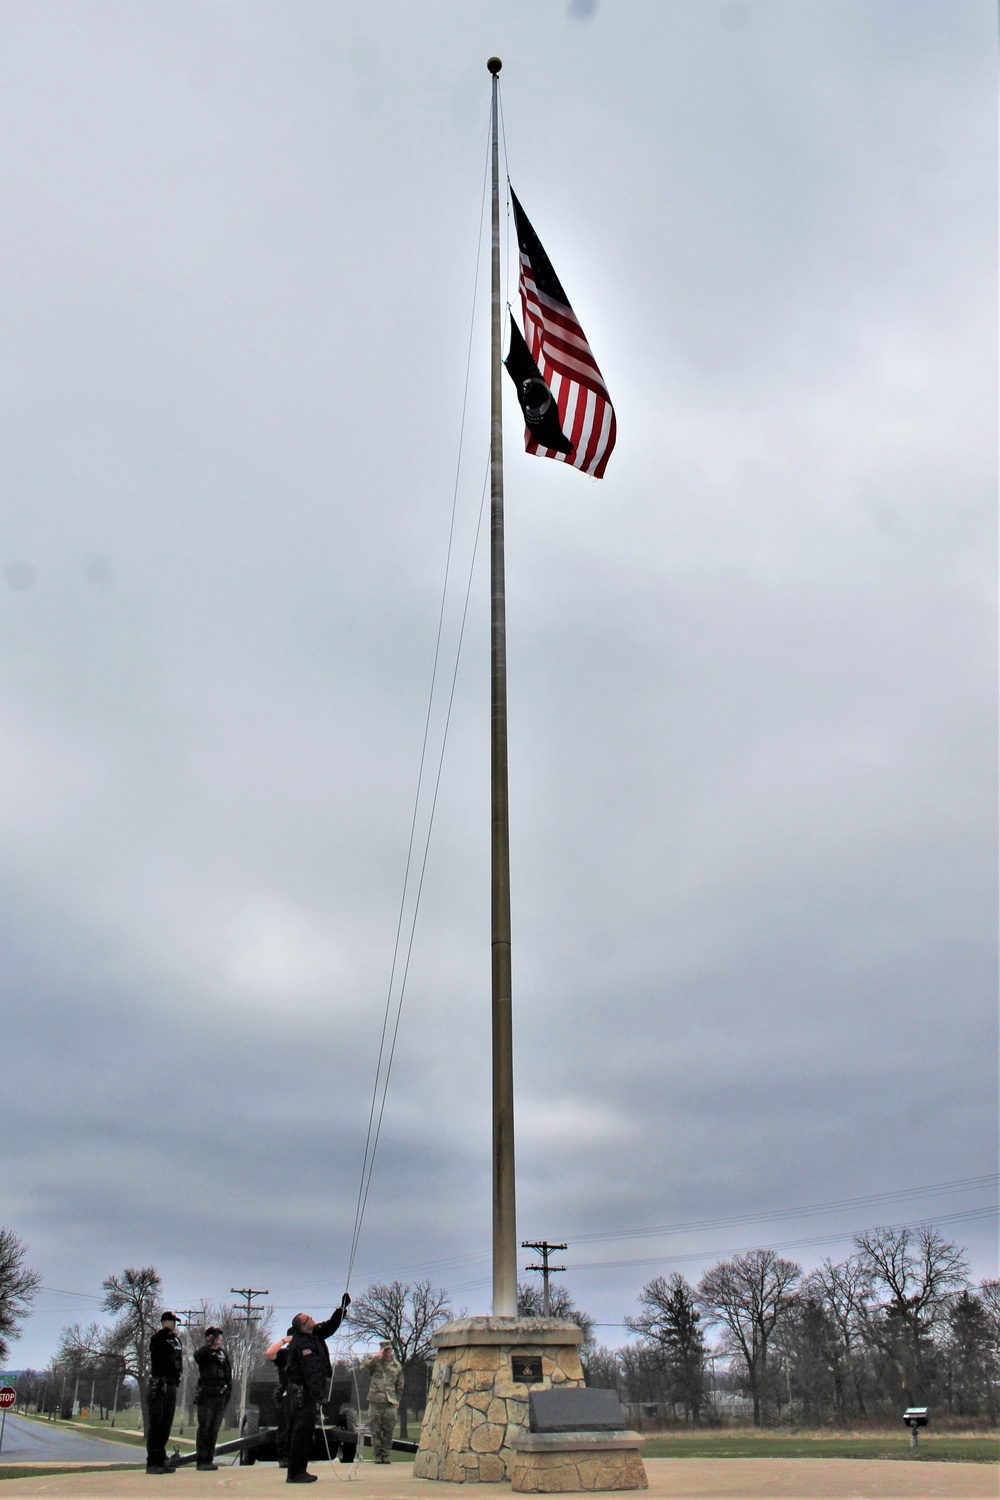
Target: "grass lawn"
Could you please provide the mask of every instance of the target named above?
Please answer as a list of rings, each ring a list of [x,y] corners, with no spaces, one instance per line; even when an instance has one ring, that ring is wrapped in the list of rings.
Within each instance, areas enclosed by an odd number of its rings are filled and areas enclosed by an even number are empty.
[[[909,1433],[876,1435],[787,1433],[742,1431],[737,1433],[684,1433],[648,1436],[643,1447],[643,1456],[650,1458],[782,1458],[845,1458],[994,1463],[1000,1462],[1000,1436],[921,1435],[917,1450],[911,1449]]]

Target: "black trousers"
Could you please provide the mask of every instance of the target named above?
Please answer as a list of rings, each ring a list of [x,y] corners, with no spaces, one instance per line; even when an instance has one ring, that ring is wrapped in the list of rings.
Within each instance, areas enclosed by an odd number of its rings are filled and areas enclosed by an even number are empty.
[[[152,1377],[149,1382],[148,1393],[148,1417],[146,1437],[147,1461],[149,1465],[164,1466],[167,1458],[166,1447],[174,1417],[178,1387],[176,1383],[168,1383],[160,1377]]]
[[[289,1399],[287,1390],[279,1389],[275,1398],[276,1440],[277,1457],[279,1464],[283,1463],[287,1465],[289,1451],[290,1421]]]
[[[222,1422],[228,1397],[223,1390],[206,1390],[197,1392],[196,1403],[198,1422],[196,1445],[197,1464],[213,1462],[216,1441]]]
[[[306,1472],[308,1461],[312,1448],[316,1422],[320,1407],[320,1398],[309,1393],[303,1386],[290,1385],[288,1391],[289,1420],[288,1477]]]

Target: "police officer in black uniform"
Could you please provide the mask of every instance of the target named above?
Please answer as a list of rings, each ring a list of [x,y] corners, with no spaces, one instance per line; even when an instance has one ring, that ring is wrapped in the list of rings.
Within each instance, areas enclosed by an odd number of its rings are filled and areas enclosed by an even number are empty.
[[[205,1344],[195,1351],[194,1359],[198,1367],[198,1383],[196,1393],[198,1424],[196,1444],[197,1469],[213,1471],[219,1467],[214,1463],[215,1445],[225,1409],[232,1391],[233,1379],[231,1363],[227,1354],[222,1347],[222,1329],[210,1326],[205,1333]]]
[[[290,1415],[288,1397],[288,1386],[286,1369],[287,1359],[287,1347],[295,1331],[290,1325],[285,1336],[278,1340],[267,1349],[265,1357],[274,1363],[278,1385],[275,1397],[276,1447],[278,1468],[288,1468],[289,1436],[289,1423]]]
[[[149,1340],[150,1374],[147,1394],[148,1416],[146,1436],[147,1458],[146,1473],[159,1475],[175,1473],[173,1463],[167,1457],[166,1444],[169,1439],[175,1411],[177,1392],[183,1368],[183,1355],[181,1343],[176,1333],[176,1317],[171,1311],[165,1311],[161,1316],[161,1329]]]
[[[312,1445],[316,1421],[321,1404],[327,1393],[332,1372],[329,1354],[325,1342],[339,1327],[351,1300],[346,1290],[339,1307],[328,1320],[318,1323],[307,1313],[299,1313],[292,1320],[293,1333],[287,1348],[285,1366],[290,1414],[289,1450],[286,1483],[312,1483],[318,1477],[307,1472],[307,1465]]]

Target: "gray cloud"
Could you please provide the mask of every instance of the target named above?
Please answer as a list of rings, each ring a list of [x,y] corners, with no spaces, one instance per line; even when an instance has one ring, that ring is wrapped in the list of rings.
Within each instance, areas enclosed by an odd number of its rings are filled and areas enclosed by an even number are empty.
[[[49,1285],[97,1297],[102,1277],[128,1262],[158,1262],[171,1300],[220,1296],[249,1277],[281,1305],[339,1295],[350,1238],[426,708],[458,441],[487,125],[487,55],[500,53],[510,173],[587,329],[619,411],[619,445],[602,485],[523,455],[513,413],[506,433],[514,953],[520,1218],[524,1233],[560,1238],[778,1212],[996,1171],[995,169],[993,13],[984,5],[633,5],[9,6],[0,18],[1,185],[10,221],[4,289],[0,776],[4,1076],[11,1145],[0,1157],[6,1213]],[[474,1310],[489,1301],[489,904],[486,581],[480,554],[402,1021],[357,1275],[428,1272]],[[846,1252],[843,1235],[881,1218],[973,1212],[991,1201],[986,1189],[643,1240],[571,1245],[574,1290],[601,1322],[618,1324],[656,1264],[585,1269],[603,1260],[721,1253],[742,1243],[806,1240],[802,1260]],[[485,307],[481,288],[444,660],[455,648],[486,457]],[[44,1362],[62,1324],[97,1304],[46,1292],[15,1356]],[[981,1276],[997,1269],[986,1219],[953,1221]]]

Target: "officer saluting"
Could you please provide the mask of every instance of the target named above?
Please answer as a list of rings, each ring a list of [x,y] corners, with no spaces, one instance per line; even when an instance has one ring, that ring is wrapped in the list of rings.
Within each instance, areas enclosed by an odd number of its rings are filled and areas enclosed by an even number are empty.
[[[346,1290],[339,1307],[328,1320],[319,1323],[307,1313],[298,1313],[292,1321],[293,1334],[288,1345],[285,1364],[290,1412],[289,1450],[286,1483],[311,1483],[318,1477],[307,1472],[317,1415],[328,1390],[332,1369],[325,1341],[339,1328],[351,1300]]]
[[[288,1327],[286,1336],[275,1341],[267,1350],[265,1357],[275,1365],[278,1384],[275,1400],[277,1462],[279,1468],[288,1468],[289,1426],[290,1416],[288,1400],[288,1386],[286,1370],[287,1354],[287,1347],[295,1331],[292,1327]]]
[[[373,1458],[376,1463],[389,1463],[402,1385],[402,1366],[395,1360],[391,1340],[381,1340],[378,1355],[367,1361],[362,1367],[371,1377],[368,1399],[368,1420],[372,1440]]]
[[[198,1382],[196,1394],[198,1421],[196,1448],[198,1470],[214,1470],[218,1467],[214,1462],[215,1445],[225,1409],[232,1391],[233,1377],[229,1358],[222,1346],[222,1329],[210,1326],[205,1332],[205,1344],[195,1351],[194,1358],[198,1368]]]

